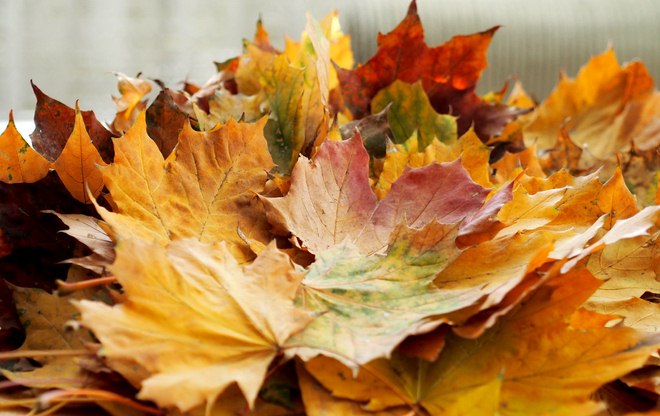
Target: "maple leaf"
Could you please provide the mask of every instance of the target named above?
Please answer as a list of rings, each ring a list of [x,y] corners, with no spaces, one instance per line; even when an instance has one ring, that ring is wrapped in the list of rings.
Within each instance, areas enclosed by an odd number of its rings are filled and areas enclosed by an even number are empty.
[[[574,79],[562,75],[559,83],[551,95],[532,113],[520,120],[524,127],[526,145],[534,143],[546,153],[544,164],[550,168],[564,166],[575,171],[604,167],[605,171],[611,173],[618,164],[622,165],[623,175],[644,206],[654,203],[652,192],[648,192],[654,181],[653,173],[659,169],[657,151],[660,146],[660,137],[657,133],[658,120],[660,120],[660,94],[654,90],[654,82],[645,66],[640,62],[633,62],[620,67],[612,48],[599,55],[591,58]]]
[[[572,252],[573,258],[562,267],[562,271],[564,272],[592,254],[606,246],[611,245],[622,240],[648,235],[648,230],[653,227],[660,217],[660,206],[653,206],[645,208],[630,218],[621,219],[614,224],[609,231],[604,234],[596,241],[580,250]]]
[[[607,228],[611,228],[615,221],[620,218],[627,218],[635,214],[639,211],[637,207],[637,202],[635,196],[631,194],[626,185],[621,169],[617,167],[613,176],[605,183],[598,196],[598,205],[601,210],[609,214],[609,223]]]
[[[86,332],[66,328],[67,322],[76,319],[79,315],[77,309],[70,303],[70,299],[61,297],[55,294],[50,294],[41,289],[23,288],[12,286],[13,297],[22,322],[26,330],[27,336],[24,343],[16,352],[24,352],[28,357],[31,351],[65,351],[84,350],[85,344],[93,340]],[[73,356],[55,356],[38,357],[39,366],[26,371],[18,369],[6,369],[0,370],[5,377],[21,385],[39,388],[63,388],[82,387],[89,384],[93,376],[85,372]]]
[[[263,92],[250,96],[245,95],[240,93],[234,94],[224,89],[219,89],[209,100],[209,115],[203,121],[203,127],[211,127],[218,123],[226,123],[231,119],[252,122],[256,121],[266,114],[266,100]]]
[[[32,87],[37,99],[34,118],[35,129],[30,135],[33,147],[48,160],[54,162],[60,155],[73,131],[76,117],[76,111],[60,102],[51,98],[42,92],[33,82]],[[104,161],[109,163],[113,157],[113,152],[111,140],[112,134],[96,118],[95,114],[91,111],[81,111],[82,117],[86,128],[94,145],[99,151]]]
[[[427,331],[440,324],[426,319],[432,316],[454,311],[469,305],[481,296],[476,286],[473,294],[438,290],[431,285],[434,276],[461,253],[454,243],[458,226],[431,223],[421,230],[417,231],[401,227],[395,232],[386,255],[365,256],[358,253],[352,244],[346,243],[334,247],[319,254],[316,261],[308,270],[303,280],[297,303],[307,310],[320,314],[305,330],[291,338],[289,343],[293,349],[289,354],[297,354],[306,360],[320,354],[334,356],[352,366],[366,363],[378,357],[388,356],[396,345],[410,334]]]
[[[608,49],[603,54],[593,57],[580,71],[574,80],[563,75],[558,85],[550,96],[532,113],[526,117],[525,136],[526,143],[535,143],[542,149],[551,148],[559,137],[561,128],[565,128],[572,141],[582,148],[586,145],[590,153],[601,160],[606,160],[615,155],[617,151],[629,149],[632,144],[633,127],[640,121],[637,101],[646,99],[653,90],[653,81],[641,62],[633,62],[622,68],[619,64],[612,49]]]
[[[25,141],[16,128],[13,117],[13,112],[10,112],[8,125],[5,130],[0,136],[0,173],[1,171],[0,181],[7,183],[30,183],[38,181],[47,175],[51,166],[50,162],[38,153]]]
[[[340,142],[325,141],[313,161],[301,158],[292,172],[291,187],[286,196],[281,198],[261,198],[265,203],[270,221],[301,239],[304,246],[311,252],[316,254],[347,239],[355,243],[362,252],[376,252],[386,246],[391,232],[404,219],[409,226],[420,228],[434,220],[446,223],[458,222],[481,207],[488,191],[472,181],[459,160],[444,164],[433,164],[417,169],[408,170],[395,182],[386,198],[379,202],[369,185],[368,172],[369,156],[365,149],[360,136],[356,134],[352,139]]]
[[[463,134],[474,123],[475,132],[484,140],[499,133],[504,125],[528,111],[485,102],[474,93],[477,81],[486,66],[486,51],[497,27],[472,35],[454,37],[449,42],[430,49],[424,41],[424,33],[417,11],[416,1],[412,1],[406,17],[394,30],[385,35],[380,34],[378,38],[378,51],[369,61],[353,70],[337,69],[343,99],[355,118],[361,118],[370,113],[370,102],[379,91],[392,83],[397,79],[409,83],[421,81],[432,105],[438,113],[458,116],[458,135]]]
[[[176,145],[179,134],[188,118],[186,114],[177,106],[174,100],[172,91],[168,89],[162,89],[153,102],[146,111],[147,134],[157,145],[164,157],[168,157]]]
[[[204,242],[228,241],[235,255],[246,260],[254,255],[238,233],[238,229],[247,236],[258,241],[267,242],[269,235],[265,225],[265,217],[254,195],[263,189],[267,173],[273,166],[262,131],[265,120],[252,124],[231,122],[207,132],[195,132],[187,122],[181,133],[176,150],[165,161],[157,146],[146,133],[145,118],[143,114],[123,137],[115,140],[116,162],[102,170],[105,183],[118,210],[114,213],[100,208],[101,214],[119,236],[135,235],[148,239],[155,239],[164,243],[174,238],[194,237]]]
[[[604,302],[624,300],[633,297],[640,297],[646,292],[660,293],[659,268],[660,251],[658,244],[659,231],[655,231],[645,236],[641,236],[620,241],[610,245],[601,250],[594,253],[590,256],[586,267],[597,277],[604,280],[603,284],[594,295],[592,302]]]
[[[305,51],[313,51],[316,56],[316,63],[319,73],[326,73],[321,77],[328,80],[324,83],[328,91],[337,87],[339,83],[335,65],[330,65],[331,62],[344,68],[353,66],[354,59],[351,47],[351,38],[342,32],[337,11],[332,11],[318,23],[308,15],[307,24],[299,42],[286,38],[285,43],[285,49],[283,53],[287,55],[292,62],[304,60]],[[299,63],[304,65],[304,61]]]
[[[84,124],[82,114],[76,106],[76,115],[73,130],[62,151],[53,165],[62,182],[74,198],[83,203],[91,203],[88,192],[94,197],[99,195],[104,185],[99,167],[105,166],[100,154],[93,144]]]
[[[304,366],[298,365],[297,370],[301,392],[305,406],[306,415],[315,416],[352,415],[361,416],[399,416],[410,415],[410,410],[404,407],[388,409],[383,411],[376,412],[364,410],[361,403],[345,399],[338,398],[334,396],[328,391],[305,370]]]
[[[148,82],[139,78],[140,74],[133,78],[121,73],[114,73],[118,80],[118,89],[121,95],[120,97],[113,97],[117,110],[116,116],[112,123],[112,127],[115,132],[122,133],[129,129],[131,125],[135,122],[140,112],[146,109],[146,100],[143,100],[144,96],[148,94],[152,88]]]
[[[469,130],[456,141],[450,144],[446,144],[434,139],[430,144],[423,149],[419,147],[417,138],[413,137],[402,144],[391,146],[385,156],[382,170],[374,187],[374,191],[381,200],[389,191],[393,183],[403,174],[407,167],[421,167],[436,162],[440,163],[453,161],[460,157],[461,163],[470,175],[473,181],[485,187],[493,187],[489,177],[489,166],[488,162],[490,151],[488,147],[482,143],[473,131]]]
[[[293,298],[300,283],[299,274],[295,272],[287,256],[270,245],[250,266],[240,267],[224,244],[209,246],[195,240],[176,240],[166,248],[158,244],[129,239],[121,241],[117,248],[117,259],[110,269],[125,289],[126,302],[112,307],[99,302],[83,301],[77,304],[82,313],[82,323],[92,329],[103,345],[103,353],[110,365],[131,381],[142,386],[138,397],[152,400],[162,407],[176,407],[184,411],[200,405],[212,406],[216,399],[231,383],[236,382],[249,404],[254,402],[269,365],[289,337],[303,328],[311,318],[307,313],[293,306]]]
[[[243,54],[239,59],[238,66],[235,72],[235,80],[238,92],[247,95],[256,95],[262,88],[260,79],[266,69],[279,53],[270,43],[267,32],[264,29],[260,19],[257,25],[257,31],[253,42],[243,41],[243,47],[244,49]]]
[[[311,147],[318,138],[324,139],[328,129],[328,113],[322,101],[322,92],[318,80],[316,68],[311,64],[302,69],[291,66],[286,55],[279,55],[266,70],[262,78],[262,84],[270,105],[273,121],[267,127],[266,133],[269,143],[269,149],[274,160],[281,172],[286,173],[290,172],[294,165],[299,154],[310,155]]]
[[[476,340],[465,340],[450,335],[444,350],[437,361],[431,363],[396,355],[389,361],[381,360],[368,364],[358,377],[368,377],[379,381],[370,390],[342,388],[340,380],[346,378],[351,379],[350,370],[343,370],[325,360],[317,364],[307,365],[307,369],[335,395],[360,401],[368,401],[367,409],[377,410],[394,405],[419,405],[431,414],[460,414],[468,409],[486,414],[499,413],[507,415],[524,413],[545,414],[590,414],[598,406],[590,401],[590,396],[598,387],[638,367],[658,345],[658,337],[649,337],[629,328],[592,328],[575,330],[566,323],[567,319],[600,283],[587,272],[583,270],[554,278],[534,291],[527,301],[505,317],[493,328]],[[466,403],[465,396],[473,399]]]
[[[434,284],[439,290],[462,293],[468,296],[476,295],[476,287],[481,296],[472,299],[471,310],[451,317],[456,324],[469,324],[467,328],[462,329],[461,335],[472,338],[479,336],[487,328],[493,325],[502,312],[497,309],[511,292],[516,296],[504,305],[503,313],[508,311],[509,307],[519,301],[526,293],[530,282],[537,284],[535,270],[548,260],[549,250],[556,241],[565,237],[564,233],[545,232],[521,233],[504,238],[489,240],[468,248],[460,254],[457,258],[435,276]],[[489,311],[485,319],[479,319],[476,323],[468,323],[468,318],[480,311]],[[523,290],[516,291],[517,287]]]
[[[441,142],[451,143],[456,140],[456,121],[455,117],[437,114],[432,107],[422,87],[421,82],[410,84],[397,80],[390,85],[380,90],[373,99],[371,105],[372,112],[377,113],[383,110],[390,104],[392,105],[387,113],[390,126],[394,135],[395,143],[402,143],[411,137],[414,131],[418,131],[417,136],[419,143],[418,147],[421,151],[436,138]]]
[[[634,328],[647,333],[657,333],[660,329],[660,305],[656,303],[651,302],[635,297],[625,299],[606,302],[595,300],[592,297],[585,305],[588,310],[597,312],[600,314],[605,314],[614,315],[615,318],[623,318],[623,324],[627,327]],[[598,296],[597,291],[595,296]]]
[[[29,386],[0,395],[0,408],[54,412],[67,402],[96,401],[108,413],[119,416],[163,413],[189,416],[239,414],[269,415],[550,414],[620,413],[651,408],[647,397],[657,397],[658,299],[660,284],[658,161],[660,97],[646,68],[638,62],[620,66],[611,50],[593,59],[572,81],[563,75],[557,90],[527,117],[516,118],[535,105],[518,83],[506,100],[505,89],[479,97],[475,92],[496,27],[428,47],[414,0],[404,20],[392,32],[378,37],[378,53],[352,71],[353,61],[349,37],[341,33],[336,12],[318,23],[310,17],[299,42],[287,39],[283,51],[274,48],[261,22],[240,56],[216,64],[217,71],[205,84],[184,83],[181,90],[162,89],[147,111],[144,98],[151,85],[121,74],[115,130],[127,131],[110,146],[111,133],[90,113],[70,108],[33,87],[37,98],[33,151],[16,131],[12,118],[0,141],[0,273],[12,283],[49,289],[68,271],[68,280],[58,284],[73,297],[58,298],[39,289],[13,289],[26,331],[22,329],[8,285],[0,280],[0,349],[14,349],[26,333],[26,345],[4,357],[28,356],[33,349],[46,350],[3,370],[9,382]],[[67,301],[74,297],[84,325],[93,332],[62,332],[63,323],[78,313]],[[76,354],[92,339],[102,346],[82,359],[63,355]],[[133,396],[156,403],[158,410],[131,400]],[[40,363],[31,373],[20,365]]]

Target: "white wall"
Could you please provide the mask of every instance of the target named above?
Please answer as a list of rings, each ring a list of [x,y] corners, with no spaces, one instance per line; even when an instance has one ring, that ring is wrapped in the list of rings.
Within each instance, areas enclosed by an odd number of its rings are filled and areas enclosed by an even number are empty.
[[[161,79],[171,85],[185,79],[202,83],[214,73],[213,61],[221,61],[241,53],[243,38],[252,38],[257,19],[261,14],[275,44],[283,45],[284,34],[298,38],[305,25],[305,12],[310,9],[318,19],[331,11],[335,1],[187,0],[0,0],[0,120],[6,117],[10,109],[14,109],[16,119],[31,119],[35,101],[29,82],[31,78],[47,94],[72,106],[78,98],[82,109],[94,109],[103,121],[112,120],[115,108],[110,96],[116,93],[116,82],[112,72],[117,71],[133,76],[140,70],[145,77]]]
[[[110,121],[115,111],[110,96],[116,89],[113,71],[134,75],[141,70],[146,77],[162,79],[170,85],[186,78],[196,82],[204,82],[214,71],[212,61],[220,61],[240,53],[243,38],[252,38],[257,18],[261,15],[275,45],[282,45],[284,34],[297,38],[303,29],[307,9],[318,19],[334,8],[339,9],[344,29],[353,35],[354,50],[359,58],[365,59],[374,52],[377,31],[389,32],[404,16],[410,1],[406,0],[0,0],[0,121],[12,107],[18,119],[31,119],[35,101],[29,83],[32,78],[47,94],[72,106],[78,98],[83,109],[94,109],[101,120]],[[478,32],[497,24],[504,25],[494,38],[489,53],[489,65],[480,84],[479,92],[500,88],[509,77],[518,76],[530,92],[543,99],[556,83],[560,69],[572,75],[594,54],[602,52],[611,41],[621,60],[642,59],[657,79],[660,75],[660,0],[638,0],[631,2],[620,0],[418,0],[420,16],[425,26],[428,42],[433,45],[448,40],[453,34]]]

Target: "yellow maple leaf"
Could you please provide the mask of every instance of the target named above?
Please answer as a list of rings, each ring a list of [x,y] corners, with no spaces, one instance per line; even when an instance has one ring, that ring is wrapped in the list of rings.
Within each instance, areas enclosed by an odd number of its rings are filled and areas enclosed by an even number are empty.
[[[165,161],[155,144],[146,133],[144,113],[122,138],[115,140],[115,162],[103,170],[103,179],[117,208],[117,212],[109,212],[99,207],[104,218],[115,230],[120,237],[130,235],[166,242],[171,239],[193,237],[203,242],[227,241],[233,253],[243,260],[253,257],[251,250],[241,237],[239,231],[249,238],[266,243],[269,239],[265,218],[255,194],[263,189],[269,171],[273,165],[263,134],[264,120],[253,124],[230,121],[225,125],[203,132],[194,131],[187,122],[184,126],[175,151]]]
[[[74,198],[84,203],[91,203],[88,193],[88,189],[93,197],[98,196],[103,188],[104,182],[99,168],[106,165],[91,139],[86,129],[81,112],[76,104],[76,112],[73,130],[67,141],[65,146],[53,166],[64,185]]]
[[[270,245],[250,266],[241,267],[223,244],[208,246],[196,240],[177,240],[168,246],[136,240],[122,240],[117,247],[117,260],[110,268],[125,290],[126,302],[111,307],[101,302],[82,301],[77,304],[82,313],[81,322],[93,331],[103,345],[102,355],[107,358],[108,364],[141,388],[138,397],[155,401],[160,407],[175,407],[184,412],[202,404],[210,409],[219,395],[232,383],[237,383],[248,403],[253,404],[269,365],[289,337],[304,328],[311,318],[307,313],[294,307],[293,298],[300,283],[301,275],[295,271],[287,256]]]
[[[446,144],[436,139],[432,140],[430,144],[421,149],[418,143],[417,135],[415,134],[403,144],[397,144],[389,147],[384,160],[383,169],[374,186],[374,191],[380,199],[385,197],[393,184],[404,172],[407,166],[414,167],[425,166],[435,162],[439,163],[453,161],[460,157],[462,165],[468,173],[473,181],[484,187],[488,188],[493,186],[489,178],[489,161],[490,150],[479,139],[473,130],[469,130],[456,141]]]
[[[608,229],[612,226],[617,219],[622,218],[627,218],[635,214],[639,211],[635,196],[628,190],[620,167],[617,167],[613,176],[605,183],[600,192],[597,199],[599,208],[604,212],[609,214]]]
[[[13,118],[13,113],[10,111],[8,125],[4,132],[0,135],[0,181],[7,183],[30,183],[35,182],[45,177],[48,173],[51,166],[50,162],[38,153],[25,141],[16,128]]]
[[[303,56],[311,49],[315,51],[319,49],[318,44],[321,39],[327,42],[327,51],[320,56],[316,51],[317,58],[321,58],[322,64],[328,68],[328,74],[327,89],[331,90],[339,85],[336,68],[331,62],[342,68],[351,68],[354,63],[354,59],[351,44],[351,37],[342,32],[339,20],[339,15],[337,11],[332,11],[319,22],[315,22],[311,17],[308,17],[308,23],[302,35],[300,41],[295,41],[291,39],[286,39],[284,53],[294,65],[301,67],[307,65]]]

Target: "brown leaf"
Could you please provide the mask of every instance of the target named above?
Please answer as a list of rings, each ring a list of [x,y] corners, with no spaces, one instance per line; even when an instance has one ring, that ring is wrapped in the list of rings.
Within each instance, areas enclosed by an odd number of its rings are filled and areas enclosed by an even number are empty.
[[[29,184],[8,184],[0,183],[0,230],[2,253],[0,260],[0,274],[11,283],[22,286],[52,289],[56,279],[65,278],[68,266],[59,263],[72,257],[75,244],[75,239],[58,232],[62,227],[61,222],[52,215],[42,211],[49,210],[65,213],[95,214],[93,207],[79,202],[73,198],[53,170],[42,180]]]
[[[34,148],[48,160],[54,162],[60,155],[73,131],[76,117],[76,111],[60,102],[51,98],[42,92],[33,82],[32,87],[36,96],[37,101],[34,118],[35,130],[30,135]],[[82,111],[82,117],[86,128],[94,145],[107,163],[111,162],[114,154],[111,141],[112,135],[97,119],[92,111]]]
[[[486,51],[497,27],[472,35],[454,37],[450,41],[436,47],[429,48],[424,41],[424,33],[417,11],[416,1],[412,1],[406,17],[396,28],[389,33],[378,37],[378,51],[366,64],[360,65],[354,70],[338,69],[338,76],[344,101],[356,120],[370,114],[370,102],[378,92],[398,79],[407,83],[413,83],[421,80],[432,105],[438,113],[458,116],[458,134],[462,135],[473,123],[476,132],[482,140],[499,133],[506,124],[527,111],[485,102],[474,93],[478,79],[486,66]]]
[[[13,295],[19,315],[27,333],[26,340],[18,351],[23,351],[29,356],[29,351],[56,351],[83,350],[86,342],[93,340],[86,331],[76,331],[66,327],[68,321],[73,320],[78,316],[78,312],[69,299],[37,289],[23,288],[12,286]],[[28,371],[9,369],[2,370],[2,374],[9,379],[22,385],[38,388],[68,388],[83,387],[89,384],[93,376],[82,369],[73,356],[38,357],[39,366]]]
[[[157,145],[164,157],[168,157],[176,145],[178,140],[179,135],[189,117],[181,110],[172,97],[171,91],[165,88],[161,90],[155,100],[149,107],[146,112],[147,134]]]

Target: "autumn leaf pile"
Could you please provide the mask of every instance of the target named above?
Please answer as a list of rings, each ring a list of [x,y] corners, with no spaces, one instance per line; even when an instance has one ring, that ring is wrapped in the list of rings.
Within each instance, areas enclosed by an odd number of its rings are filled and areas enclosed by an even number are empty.
[[[428,47],[414,1],[403,21],[389,33],[378,37],[378,52],[365,63],[354,65],[349,38],[340,31],[336,13],[319,22],[310,19],[300,41],[287,40],[283,51],[273,47],[261,23],[239,57],[217,64],[217,72],[204,86],[187,83],[178,91],[155,81],[118,74],[117,117],[106,127],[92,113],[57,102],[33,85],[37,100],[31,148],[11,121],[0,137],[0,323],[2,414],[219,415],[594,415],[656,412],[660,384],[660,303],[659,198],[660,95],[642,62],[620,65],[611,49],[591,59],[574,79],[563,75],[551,96],[536,104],[519,85],[480,97],[475,91],[496,28]]]

